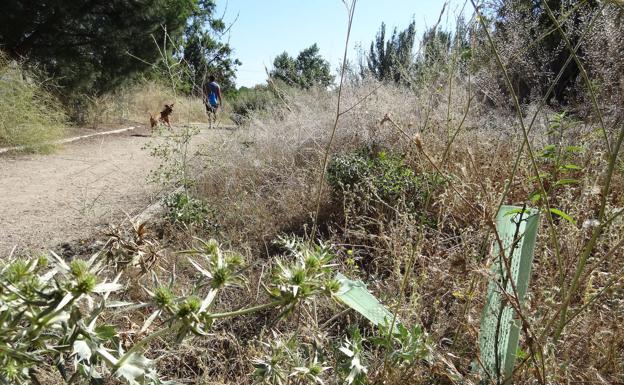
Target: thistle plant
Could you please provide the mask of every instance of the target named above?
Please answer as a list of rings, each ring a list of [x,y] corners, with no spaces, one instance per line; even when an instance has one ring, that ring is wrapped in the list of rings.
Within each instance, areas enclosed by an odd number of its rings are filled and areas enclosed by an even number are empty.
[[[75,260],[68,264],[53,253],[50,258],[44,256],[28,260],[16,259],[5,262],[0,268],[0,362],[0,382],[14,384],[37,383],[37,369],[44,362],[53,362],[67,384],[82,378],[98,379],[103,377],[105,370],[130,384],[157,380],[150,361],[135,353],[126,353],[120,344],[116,328],[101,321],[102,316],[131,304],[109,299],[110,294],[123,288],[119,281],[120,275],[111,280],[98,278],[102,267],[94,258],[88,261]]]
[[[68,263],[56,255],[26,260],[16,259],[3,264],[0,270],[0,326],[3,331],[0,341],[0,379],[7,383],[37,383],[36,373],[42,362],[53,362],[61,375],[69,384],[81,378],[96,379],[110,374],[130,384],[155,383],[159,381],[151,361],[140,353],[154,339],[174,335],[178,343],[190,335],[207,337],[215,321],[276,309],[282,319],[315,296],[329,296],[338,289],[329,245],[308,245],[299,240],[281,240],[286,253],[278,259],[268,281],[263,283],[267,292],[267,302],[227,311],[217,309],[217,298],[224,291],[234,287],[244,288],[248,281],[244,258],[238,253],[223,251],[215,240],[205,241],[197,239],[197,247],[182,252],[200,275],[187,294],[177,296],[172,288],[159,285],[145,289],[150,297],[150,304],[111,300],[111,294],[125,288],[119,283],[125,267],[135,266],[131,263],[120,265],[103,253],[97,253],[88,261],[78,259]],[[143,324],[137,336],[144,336],[126,350],[121,337],[124,331],[101,320],[147,307],[154,309]],[[298,378],[313,378],[325,370],[316,356],[311,355],[293,369],[292,375]],[[124,239],[116,239],[124,253],[141,253],[141,248],[123,247]],[[103,278],[110,272],[119,271],[112,279]],[[140,261],[141,257],[128,256],[130,261]]]
[[[196,280],[180,289],[175,285],[175,273],[167,285],[162,285],[154,269],[148,270],[154,279],[144,289],[149,297],[146,302],[122,301],[114,299],[132,284],[120,284],[122,275],[132,275],[145,255],[140,244],[145,243],[143,227],[136,227],[133,242],[120,236],[111,240],[106,247],[121,251],[129,263],[121,263],[105,252],[99,252],[88,260],[76,259],[69,263],[52,253],[50,257],[10,260],[0,267],[0,361],[0,383],[39,383],[38,373],[41,369],[50,370],[43,364],[52,362],[66,383],[75,383],[81,379],[98,381],[113,377],[127,384],[162,384],[152,360],[142,355],[156,339],[165,339],[180,343],[189,337],[210,338],[215,323],[263,312],[274,312],[276,321],[284,319],[301,307],[305,314],[318,307],[318,297],[331,298],[341,287],[336,277],[335,257],[328,244],[315,244],[294,238],[282,238],[277,243],[285,252],[276,258],[269,272],[258,285],[265,288],[264,300],[240,308],[226,309],[228,300],[219,300],[220,295],[233,289],[246,290],[250,280],[246,273],[252,268],[239,253],[223,250],[216,240],[197,239],[193,248],[181,252],[196,272]],[[272,338],[260,343],[264,354],[252,361],[255,368],[254,377],[260,382],[270,384],[325,384],[332,375],[348,383],[363,383],[368,369],[364,364],[363,339],[356,328],[349,340],[336,339],[332,342],[341,346],[333,349],[325,347],[322,336],[312,342],[295,338],[293,334],[285,337],[274,331]],[[369,340],[373,345],[385,351],[391,361],[399,366],[419,360],[429,360],[431,350],[421,329],[408,330],[401,326],[391,339],[385,338],[388,331],[381,331],[383,338]],[[128,332],[113,320],[121,318],[145,318],[133,341],[127,339]],[[344,370],[330,370],[344,363]]]
[[[344,355],[342,358],[342,364],[338,369],[348,373],[345,380],[349,384],[364,384],[365,382],[368,369],[365,364],[363,343],[364,341],[358,329],[354,329],[351,334],[351,338],[345,338],[338,350]]]
[[[308,343],[302,343],[292,335],[287,337],[274,332],[271,342],[260,342],[263,352],[262,356],[251,361],[254,367],[253,376],[256,384],[270,384],[274,385],[289,384],[326,384],[329,368],[323,360],[324,352],[319,351],[319,347]]]
[[[158,318],[169,324],[169,329],[163,333],[175,332],[178,342],[190,334],[201,336],[207,335],[215,320],[237,317],[272,309],[280,310],[278,319],[285,317],[297,307],[313,297],[323,295],[330,296],[339,289],[337,281],[333,278],[335,274],[334,267],[330,262],[333,258],[328,246],[323,244],[310,247],[296,240],[282,241],[289,252],[277,260],[270,281],[264,284],[269,298],[267,302],[229,311],[218,311],[214,309],[215,300],[222,291],[231,286],[242,286],[248,281],[242,274],[244,261],[239,254],[222,252],[216,241],[212,240],[207,242],[199,240],[200,245],[196,248],[183,252],[189,256],[189,262],[201,274],[192,294],[175,298],[164,288],[148,292],[156,309],[148,319],[149,325]]]

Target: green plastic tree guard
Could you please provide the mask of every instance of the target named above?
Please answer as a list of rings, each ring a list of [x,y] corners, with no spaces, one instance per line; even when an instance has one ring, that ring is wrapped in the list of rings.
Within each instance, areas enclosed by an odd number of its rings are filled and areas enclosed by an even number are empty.
[[[349,307],[361,314],[376,326],[388,324],[393,321],[393,314],[378,301],[366,288],[365,284],[361,281],[353,281],[338,272],[336,279],[340,282],[341,287],[335,295],[339,300]]]
[[[510,278],[515,284],[520,303],[522,304],[528,287],[535,244],[539,223],[539,212],[534,209],[524,209],[514,206],[502,206],[496,218],[497,231],[505,252],[501,253],[498,242],[494,243],[494,259],[492,269],[492,277],[488,287],[487,299],[482,316],[479,341],[481,362],[486,372],[484,381],[488,383],[493,380],[497,384],[508,384],[511,379],[517,353],[520,329],[520,322],[516,318],[512,307],[503,298],[501,288],[513,296],[513,289]],[[507,259],[512,277],[508,276],[503,257]]]

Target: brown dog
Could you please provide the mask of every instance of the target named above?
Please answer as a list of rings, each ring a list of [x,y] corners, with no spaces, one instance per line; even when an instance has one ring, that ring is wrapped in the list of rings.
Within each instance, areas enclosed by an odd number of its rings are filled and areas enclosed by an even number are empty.
[[[165,124],[171,129],[171,125],[169,120],[169,116],[172,114],[173,110],[174,103],[170,105],[165,104],[164,109],[160,112],[160,116],[158,120],[158,122],[154,117],[154,116],[150,114],[150,125],[152,129],[157,125],[159,121]]]
[[[150,123],[151,129],[152,129],[157,126],[158,122],[151,113],[150,115]]]

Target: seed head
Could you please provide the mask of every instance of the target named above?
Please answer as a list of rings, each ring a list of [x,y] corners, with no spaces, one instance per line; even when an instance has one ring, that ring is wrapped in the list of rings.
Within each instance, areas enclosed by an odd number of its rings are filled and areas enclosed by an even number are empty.
[[[418,133],[414,135],[413,140],[414,143],[419,151],[423,151],[423,146],[421,138],[421,135]]]

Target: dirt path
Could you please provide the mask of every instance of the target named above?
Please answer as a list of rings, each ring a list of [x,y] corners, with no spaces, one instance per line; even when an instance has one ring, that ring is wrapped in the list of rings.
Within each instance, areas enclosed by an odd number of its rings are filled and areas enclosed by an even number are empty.
[[[146,178],[152,168],[156,166],[156,161],[142,148],[150,139],[141,128],[119,134],[95,137],[66,144],[53,154],[43,155],[0,155],[0,258],[6,255],[16,246],[21,250],[42,250],[96,234],[110,223],[115,223],[125,218],[125,212],[134,216],[154,201],[158,192],[157,186],[146,182]],[[207,141],[219,130],[203,130],[195,139],[196,143]]]

